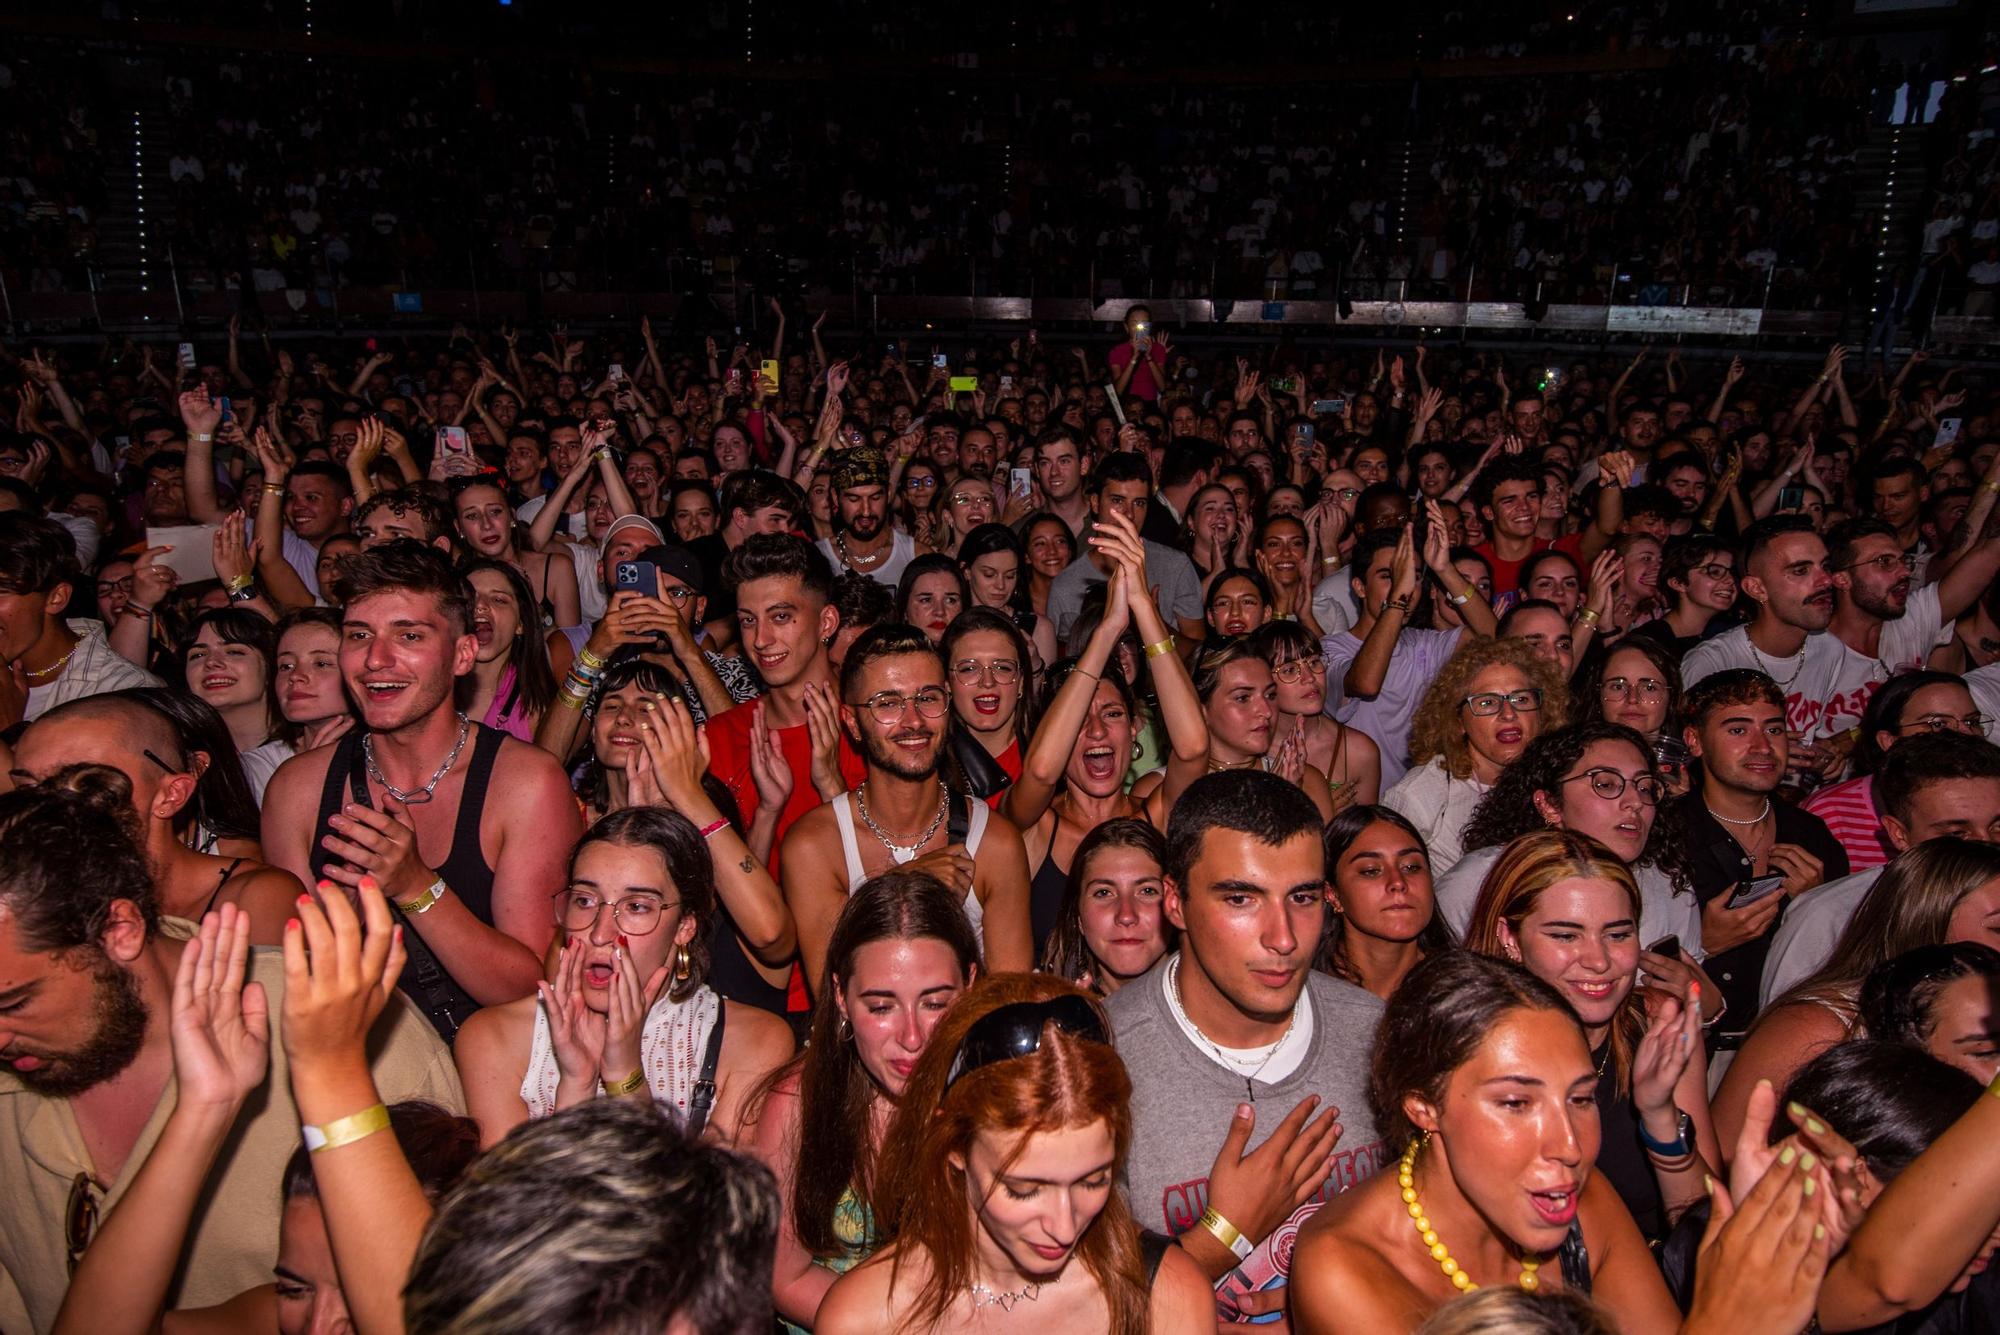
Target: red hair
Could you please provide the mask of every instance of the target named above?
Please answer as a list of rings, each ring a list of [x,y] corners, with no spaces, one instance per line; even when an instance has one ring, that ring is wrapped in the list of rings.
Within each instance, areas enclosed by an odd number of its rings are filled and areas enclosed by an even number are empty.
[[[952,1166],[952,1157],[965,1158],[978,1131],[1016,1136],[1009,1163],[1022,1151],[1029,1135],[1105,1123],[1113,1141],[1115,1166],[1121,1175],[1131,1138],[1130,1079],[1115,1048],[1047,1023],[1037,1052],[968,1071],[946,1090],[947,1079],[961,1044],[975,1022],[1004,1005],[1070,996],[1085,997],[1103,1018],[1097,1001],[1071,983],[1042,974],[1001,974],[982,980],[960,997],[934,1034],[909,1082],[882,1149],[873,1205],[885,1238],[904,1241],[892,1261],[892,1285],[908,1246],[922,1246],[931,1260],[930,1275],[913,1308],[918,1329],[938,1330],[953,1302],[971,1281],[976,1222],[968,1212],[964,1169]],[[1105,1298],[1112,1335],[1144,1335],[1151,1321],[1137,1226],[1119,1190],[1114,1189],[1078,1243],[1072,1258],[1096,1279]]]

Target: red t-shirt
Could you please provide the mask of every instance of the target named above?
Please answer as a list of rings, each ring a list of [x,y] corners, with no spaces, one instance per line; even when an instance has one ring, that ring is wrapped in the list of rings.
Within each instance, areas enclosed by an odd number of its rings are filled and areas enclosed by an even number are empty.
[[[1127,387],[1129,393],[1149,401],[1157,401],[1161,395],[1161,385],[1165,378],[1166,356],[1158,342],[1154,341],[1149,345],[1147,359],[1133,373]],[[1134,359],[1134,348],[1129,340],[1113,347],[1108,355],[1108,362],[1115,375]]]
[[[751,699],[707,721],[706,731],[711,753],[710,772],[731,790],[746,821],[756,812],[758,797],[749,756],[751,722],[762,701]],[[779,874],[779,849],[791,825],[822,801],[811,780],[812,753],[809,727],[803,724],[773,730],[794,776],[793,789],[779,822],[768,870],[775,879]],[[866,778],[865,764],[842,733],[839,758],[841,769],[851,789]]]
[[[1579,570],[1587,573],[1588,567],[1583,556],[1581,533],[1577,533],[1546,541],[1538,540],[1538,545],[1525,557],[1517,561],[1508,561],[1499,556],[1492,541],[1481,544],[1472,550],[1487,562],[1493,571],[1493,588],[1496,601],[1499,597],[1517,592],[1520,568],[1532,557],[1542,551],[1553,550],[1564,553],[1577,563]]]

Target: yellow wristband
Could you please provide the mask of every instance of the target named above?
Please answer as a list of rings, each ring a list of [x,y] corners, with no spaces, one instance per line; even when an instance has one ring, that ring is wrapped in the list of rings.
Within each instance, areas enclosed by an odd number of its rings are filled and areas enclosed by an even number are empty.
[[[587,645],[578,651],[577,658],[586,667],[600,672],[608,666],[608,661],[594,652]]]
[[[1197,1223],[1240,1259],[1248,1258],[1254,1248],[1251,1242],[1241,1234],[1239,1230],[1212,1208],[1205,1210]]]
[[[606,1082],[604,1086],[607,1094],[613,1097],[619,1097],[631,1094],[647,1084],[645,1074],[642,1068],[634,1071],[626,1077],[616,1082]]]
[[[1602,617],[1592,608],[1586,607],[1577,612],[1577,618],[1590,627],[1597,627]]]
[[[1174,652],[1176,645],[1175,638],[1170,634],[1167,638],[1144,647],[1145,655],[1149,658],[1157,658],[1165,656]]]
[[[366,1138],[390,1126],[390,1115],[385,1105],[378,1104],[320,1126],[305,1125],[301,1128],[304,1141],[310,1152],[317,1153],[337,1148]]]

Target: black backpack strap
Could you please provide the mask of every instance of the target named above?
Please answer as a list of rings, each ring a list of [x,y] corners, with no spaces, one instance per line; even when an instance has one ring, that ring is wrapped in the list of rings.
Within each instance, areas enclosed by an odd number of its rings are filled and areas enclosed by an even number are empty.
[[[1559,1257],[1564,1286],[1572,1291],[1587,1295],[1591,1292],[1592,1277],[1589,1257],[1580,1224],[1573,1224],[1559,1249]]]
[[[946,795],[948,812],[947,821],[947,842],[951,845],[963,845],[969,835],[971,798],[965,794],[952,792],[947,788]]]
[[[727,1002],[718,996],[718,1011],[705,1047],[702,1067],[691,1097],[686,1120],[686,1132],[690,1138],[700,1136],[706,1125],[713,1107],[717,1090],[716,1077],[724,1034]]]

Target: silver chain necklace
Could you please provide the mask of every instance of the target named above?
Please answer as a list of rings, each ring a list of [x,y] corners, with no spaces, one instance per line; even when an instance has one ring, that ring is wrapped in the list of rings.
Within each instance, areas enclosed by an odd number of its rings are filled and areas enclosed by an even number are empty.
[[[852,569],[860,572],[864,565],[872,566],[886,557],[893,548],[893,544],[882,551],[859,558],[854,557],[846,545],[844,532],[835,536],[834,543],[843,562]]]
[[[913,843],[907,846],[897,844],[873,819],[868,810],[865,795],[866,781],[856,791],[856,805],[861,818],[868,829],[891,853],[893,858],[900,864],[914,859],[919,851],[932,839],[944,821],[948,811],[949,794],[944,785],[940,784],[940,801],[937,813],[924,833]]]
[[[1790,678],[1782,682],[1777,683],[1781,690],[1787,690],[1797,681],[1803,670],[1808,652],[1810,640],[1793,656],[1795,662]],[[1775,680],[1775,672],[1765,667],[1765,662],[1768,657],[1773,661],[1779,661],[1773,656],[1767,656],[1750,640],[1746,630],[1746,640],[1759,667]]]
[[[1029,1283],[1019,1290],[995,1290],[986,1285],[977,1282],[967,1285],[974,1310],[987,1306],[997,1306],[1004,1312],[1011,1312],[1016,1304],[1022,1301],[1038,1301],[1040,1283]]]
[[[454,766],[469,736],[470,722],[466,714],[459,713],[460,728],[457,740],[451,751],[425,784],[419,789],[407,792],[390,783],[378,766],[372,750],[372,734],[364,735],[362,742],[367,772],[389,796],[405,806],[426,804],[433,800],[435,788]]]
[[[1247,1061],[1232,1057],[1213,1041],[1188,1017],[1180,997],[1179,972],[1181,957],[1177,952],[1169,965],[1165,981],[1167,997],[1172,1013],[1207,1046],[1218,1062],[1244,1076],[1246,1084],[1246,1097],[1254,1103],[1254,1081],[1276,1056],[1294,1031],[1304,994],[1295,1002],[1286,1029],[1254,1068],[1246,1069]]]

